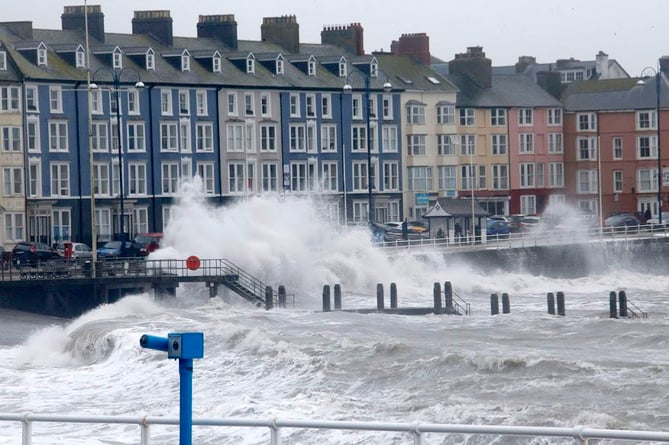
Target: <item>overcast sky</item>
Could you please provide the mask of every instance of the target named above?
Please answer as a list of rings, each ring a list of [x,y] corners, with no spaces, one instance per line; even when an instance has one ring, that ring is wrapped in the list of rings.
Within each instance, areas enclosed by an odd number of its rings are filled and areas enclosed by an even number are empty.
[[[521,55],[535,56],[538,62],[553,62],[557,59],[571,57],[582,60],[593,60],[600,49],[617,61],[633,76],[639,75],[644,67],[657,65],[658,58],[669,53],[669,0],[650,0],[635,2],[616,0],[562,0],[554,3],[541,0],[464,0],[242,0],[236,1],[212,0],[88,0],[88,5],[101,5],[105,18],[105,31],[110,32],[130,33],[133,10],[171,10],[175,36],[195,36],[198,14],[234,14],[238,25],[238,38],[246,40],[260,40],[260,27],[264,17],[295,15],[300,26],[300,40],[304,43],[320,43],[320,32],[325,25],[343,25],[358,22],[364,27],[365,51],[389,50],[391,41],[403,34],[425,32],[430,38],[431,54],[444,60],[451,60],[456,53],[465,52],[468,46],[481,46],[495,66],[514,64]],[[84,0],[3,0],[0,21],[31,20],[35,28],[59,29],[64,5],[83,5]]]

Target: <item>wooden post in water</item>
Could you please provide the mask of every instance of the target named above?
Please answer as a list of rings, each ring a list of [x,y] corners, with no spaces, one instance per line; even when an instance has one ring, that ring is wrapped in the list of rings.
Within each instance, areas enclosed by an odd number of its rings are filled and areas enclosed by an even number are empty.
[[[279,307],[284,308],[286,308],[286,290],[284,285],[280,285],[278,288]]]
[[[450,281],[444,281],[444,306],[446,314],[454,314],[453,298],[453,294],[452,285]]]
[[[557,294],[557,314],[560,316],[565,316],[566,312],[565,311],[565,299],[564,294],[562,291],[558,291]]]
[[[547,308],[548,314],[555,315],[555,298],[554,293],[548,291],[547,296]]]
[[[510,302],[508,293],[503,293],[502,296],[502,303],[503,313],[506,314],[510,313]]]
[[[376,289],[377,297],[377,309],[380,313],[384,311],[384,293],[383,284],[381,283],[377,283],[377,291]]]
[[[271,286],[266,286],[265,293],[265,300],[266,310],[270,310],[273,309],[274,304],[273,299],[273,291]]]
[[[433,286],[433,291],[434,313],[437,314],[443,314],[442,309],[441,290],[441,286],[439,282],[435,282]]]
[[[334,309],[337,310],[341,310],[342,308],[341,292],[341,288],[340,284],[335,284],[334,287]]]
[[[398,308],[398,301],[397,288],[396,283],[392,282],[390,286],[390,307],[394,309]]]
[[[491,310],[491,315],[498,315],[499,313],[499,304],[498,295],[496,294],[491,294],[490,298]]]
[[[625,291],[620,290],[618,294],[619,311],[620,317],[627,317],[628,315],[627,304],[627,300]]]
[[[618,318],[617,311],[617,301],[616,292],[612,290],[609,294],[609,300],[610,318]]]
[[[324,285],[322,295],[322,300],[323,312],[328,312],[331,310],[330,299],[330,286],[328,285]]]
[[[215,298],[217,295],[218,290],[218,286],[217,284],[213,282],[206,283],[209,290],[209,297],[211,298]]]

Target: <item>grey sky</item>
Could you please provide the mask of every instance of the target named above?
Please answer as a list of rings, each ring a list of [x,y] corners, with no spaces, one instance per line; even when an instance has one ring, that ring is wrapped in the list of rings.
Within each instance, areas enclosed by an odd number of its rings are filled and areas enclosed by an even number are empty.
[[[319,43],[323,25],[343,25],[359,21],[364,28],[365,51],[389,50],[391,41],[404,33],[426,32],[430,38],[431,54],[448,61],[457,53],[464,52],[468,46],[481,46],[495,66],[514,64],[521,55],[535,56],[538,62],[552,62],[559,58],[593,60],[597,51],[602,50],[618,61],[632,76],[639,75],[644,66],[657,66],[657,58],[669,53],[669,27],[664,22],[669,15],[669,0],[648,0],[638,3],[616,0],[565,0],[550,3],[539,0],[468,0],[464,1],[388,0],[249,0],[229,2],[218,0],[88,0],[89,5],[100,4],[105,15],[105,31],[130,33],[133,10],[170,9],[176,36],[195,36],[198,14],[235,14],[240,39],[259,40],[262,18],[295,14],[300,27],[300,41],[307,43]],[[60,16],[65,5],[83,5],[84,0],[2,0],[13,6],[1,8],[0,21],[31,20],[36,28],[61,29]]]

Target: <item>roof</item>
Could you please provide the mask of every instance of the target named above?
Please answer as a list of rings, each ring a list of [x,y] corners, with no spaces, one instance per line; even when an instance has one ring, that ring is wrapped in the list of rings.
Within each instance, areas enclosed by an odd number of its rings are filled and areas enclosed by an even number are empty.
[[[435,201],[431,202],[432,206],[423,216],[423,218],[448,217],[471,217],[473,211],[475,217],[489,217],[491,214],[485,210],[475,201],[473,208],[471,198],[443,198],[439,198]]]
[[[648,109],[657,107],[656,84],[653,78],[642,83],[642,79],[623,79],[597,80],[574,82],[566,89],[562,96],[563,101],[566,112],[590,111],[594,110],[603,111]],[[662,75],[661,92],[661,107],[669,107],[669,84],[666,78]]]

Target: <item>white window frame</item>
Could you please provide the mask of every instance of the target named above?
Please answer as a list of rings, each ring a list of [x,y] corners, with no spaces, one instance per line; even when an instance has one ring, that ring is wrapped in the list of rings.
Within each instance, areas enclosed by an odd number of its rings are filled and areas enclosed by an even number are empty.
[[[70,176],[69,163],[65,162],[52,162],[50,165],[51,191],[50,197],[70,197]]]
[[[161,116],[173,116],[172,94],[172,90],[167,88],[160,89],[160,94]]]
[[[131,196],[147,196],[147,167],[145,163],[141,162],[128,162],[128,194]]]
[[[196,122],[196,152],[214,152],[214,130],[213,123],[209,122]]]
[[[68,122],[60,120],[50,120],[48,124],[49,126],[49,152],[69,152]]]

